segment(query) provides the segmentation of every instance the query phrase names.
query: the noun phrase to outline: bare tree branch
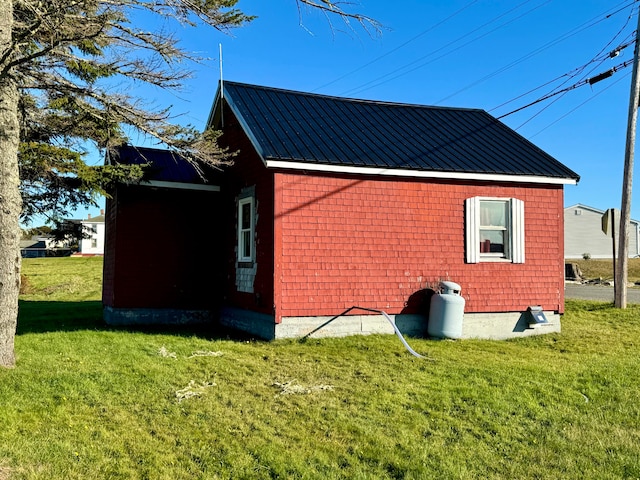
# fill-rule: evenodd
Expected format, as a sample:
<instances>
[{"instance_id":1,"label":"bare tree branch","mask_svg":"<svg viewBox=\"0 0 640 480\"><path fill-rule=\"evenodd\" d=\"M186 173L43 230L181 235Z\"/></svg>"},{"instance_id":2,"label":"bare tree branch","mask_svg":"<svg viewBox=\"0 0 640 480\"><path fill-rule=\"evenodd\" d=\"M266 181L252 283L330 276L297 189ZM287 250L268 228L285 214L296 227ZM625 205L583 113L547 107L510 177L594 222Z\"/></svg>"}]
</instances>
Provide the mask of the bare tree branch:
<instances>
[{"instance_id":1,"label":"bare tree branch","mask_svg":"<svg viewBox=\"0 0 640 480\"><path fill-rule=\"evenodd\" d=\"M300 17L301 15L301 5L305 5L319 10L324 13L330 26L332 26L331 17L338 17L342 19L345 24L351 29L353 29L350 22L355 21L368 33L378 35L382 33L383 27L377 20L362 14L348 11L344 8L355 4L352 2L344 1L322 0L296 0Z\"/></svg>"}]
</instances>

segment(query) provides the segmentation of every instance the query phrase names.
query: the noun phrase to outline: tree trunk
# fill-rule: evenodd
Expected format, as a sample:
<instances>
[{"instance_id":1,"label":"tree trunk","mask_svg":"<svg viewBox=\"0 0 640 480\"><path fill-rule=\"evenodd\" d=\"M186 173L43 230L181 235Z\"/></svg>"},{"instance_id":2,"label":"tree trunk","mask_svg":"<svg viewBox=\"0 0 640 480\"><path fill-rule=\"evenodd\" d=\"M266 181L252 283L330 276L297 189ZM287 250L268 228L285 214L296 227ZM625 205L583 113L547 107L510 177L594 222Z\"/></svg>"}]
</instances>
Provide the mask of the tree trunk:
<instances>
[{"instance_id":1,"label":"tree trunk","mask_svg":"<svg viewBox=\"0 0 640 480\"><path fill-rule=\"evenodd\" d=\"M20 286L20 252L19 245L20 235L19 218L22 206L19 185L18 155L19 139L18 106L18 89L9 72L3 71L0 75L0 366L10 367L15 365L14 342L17 323L19 290ZM10 45L13 15L12 0L0 0L0 45L5 48Z\"/></svg>"}]
</instances>

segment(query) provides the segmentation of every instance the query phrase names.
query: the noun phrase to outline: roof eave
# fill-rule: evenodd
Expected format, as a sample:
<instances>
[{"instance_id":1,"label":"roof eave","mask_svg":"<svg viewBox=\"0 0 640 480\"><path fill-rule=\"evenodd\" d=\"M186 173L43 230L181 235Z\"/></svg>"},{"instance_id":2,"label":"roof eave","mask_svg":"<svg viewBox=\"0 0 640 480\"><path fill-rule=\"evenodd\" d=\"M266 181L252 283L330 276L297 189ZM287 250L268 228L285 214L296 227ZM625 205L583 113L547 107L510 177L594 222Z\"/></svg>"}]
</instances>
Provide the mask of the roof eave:
<instances>
[{"instance_id":1,"label":"roof eave","mask_svg":"<svg viewBox=\"0 0 640 480\"><path fill-rule=\"evenodd\" d=\"M449 180L502 182L565 185L574 185L578 184L578 178L525 175L517 175L486 173L416 170L385 168L363 167L343 165L332 165L276 160L266 160L267 168L294 170L302 170L318 172L351 174L413 178L425 178Z\"/></svg>"},{"instance_id":2,"label":"roof eave","mask_svg":"<svg viewBox=\"0 0 640 480\"><path fill-rule=\"evenodd\" d=\"M224 87L224 82L219 82L219 86L216 95L214 103L207 122L207 128L215 128L214 123L217 110L223 108L223 102L226 102L236 118L245 134L250 141L256 152L265 166L267 162L266 162L263 150L248 124L235 104L228 91ZM219 127L224 133L224 121L221 112L222 125Z\"/></svg>"},{"instance_id":3,"label":"roof eave","mask_svg":"<svg viewBox=\"0 0 640 480\"><path fill-rule=\"evenodd\" d=\"M214 100L214 101L207 120L205 129L213 128L215 120L215 115L220 104L221 98L221 89L219 84Z\"/></svg>"}]
</instances>

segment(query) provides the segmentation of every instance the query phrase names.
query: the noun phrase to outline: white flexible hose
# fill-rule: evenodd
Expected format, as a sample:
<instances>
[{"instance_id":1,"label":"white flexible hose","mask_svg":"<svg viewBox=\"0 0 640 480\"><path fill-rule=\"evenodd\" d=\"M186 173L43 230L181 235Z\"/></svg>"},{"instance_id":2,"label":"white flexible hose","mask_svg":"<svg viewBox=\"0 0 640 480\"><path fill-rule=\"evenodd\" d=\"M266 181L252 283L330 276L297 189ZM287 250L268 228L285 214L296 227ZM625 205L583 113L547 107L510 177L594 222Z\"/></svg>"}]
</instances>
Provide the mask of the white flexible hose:
<instances>
[{"instance_id":1,"label":"white flexible hose","mask_svg":"<svg viewBox=\"0 0 640 480\"><path fill-rule=\"evenodd\" d=\"M331 323L338 318L345 315L353 310L361 310L381 314L388 320L398 337L409 352L416 357L425 359L428 358L418 353L410 347L397 327L395 323L386 312L357 306L352 306L340 314L333 317L321 325L317 327L301 338L304 340L313 334Z\"/></svg>"},{"instance_id":2,"label":"white flexible hose","mask_svg":"<svg viewBox=\"0 0 640 480\"><path fill-rule=\"evenodd\" d=\"M392 326L396 334L401 341L405 347L410 353L416 357L421 358L426 358L426 357L418 353L410 347L399 330L396 325L386 312L380 311L381 314L385 316L385 317L389 322Z\"/></svg>"}]
</instances>

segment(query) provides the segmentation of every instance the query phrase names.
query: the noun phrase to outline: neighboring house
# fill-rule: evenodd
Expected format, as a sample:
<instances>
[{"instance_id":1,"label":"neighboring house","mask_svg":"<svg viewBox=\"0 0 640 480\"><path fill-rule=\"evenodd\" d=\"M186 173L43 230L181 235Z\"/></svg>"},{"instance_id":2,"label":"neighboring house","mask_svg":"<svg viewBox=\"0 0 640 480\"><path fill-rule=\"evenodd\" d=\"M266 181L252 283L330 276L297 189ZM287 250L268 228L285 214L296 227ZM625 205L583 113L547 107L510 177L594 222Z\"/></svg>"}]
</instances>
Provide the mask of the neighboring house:
<instances>
[{"instance_id":1,"label":"neighboring house","mask_svg":"<svg viewBox=\"0 0 640 480\"><path fill-rule=\"evenodd\" d=\"M38 236L35 236L30 239L20 240L20 250L22 258L35 258L55 256L67 256L71 254L71 249L67 242L63 241L57 241L54 237L46 235L42 235Z\"/></svg>"},{"instance_id":2,"label":"neighboring house","mask_svg":"<svg viewBox=\"0 0 640 480\"><path fill-rule=\"evenodd\" d=\"M610 227L608 235L603 232L602 218L606 211L580 204L575 204L564 209L565 235L565 258L570 259L582 258L586 256L596 259L601 258L612 258L613 248L613 241ZM640 255L640 222L636 220L631 220L629 232L629 257L636 257ZM617 252L618 248L620 211L615 209L615 247Z\"/></svg>"},{"instance_id":3,"label":"neighboring house","mask_svg":"<svg viewBox=\"0 0 640 480\"><path fill-rule=\"evenodd\" d=\"M83 256L87 256L104 255L105 221L104 210L101 210L100 215L92 218L88 213L88 218L81 221L82 225L83 238L80 241L79 254Z\"/></svg>"},{"instance_id":4,"label":"neighboring house","mask_svg":"<svg viewBox=\"0 0 640 480\"><path fill-rule=\"evenodd\" d=\"M507 338L559 330L564 307L563 186L578 182L578 175L482 110L411 105L347 99L227 82L218 94L207 126L224 131L220 143L239 153L233 164L214 176L180 178L185 161L167 163L167 152L124 147L117 162L153 164L156 184L119 186L107 204L107 240L104 293L105 319L111 324L177 322L218 317L222 323L267 338L302 336L317 329L318 336L392 331L382 315L370 311L329 321L352 305L388 313L403 332L425 332L429 294L444 279L460 284L466 303L462 337ZM144 234L137 218L150 218L167 226L159 236L164 244L148 252L138 248ZM540 329L530 328L524 313L529 306L542 306L550 325ZM194 247L196 236L207 249Z\"/></svg>"},{"instance_id":5,"label":"neighboring house","mask_svg":"<svg viewBox=\"0 0 640 480\"><path fill-rule=\"evenodd\" d=\"M37 258L44 257L48 256L47 251L48 251L46 239L45 237L33 237L33 238L20 241L20 252L22 258Z\"/></svg>"}]
</instances>

